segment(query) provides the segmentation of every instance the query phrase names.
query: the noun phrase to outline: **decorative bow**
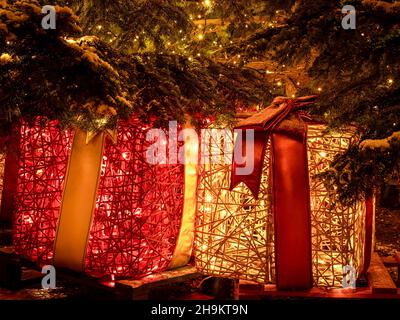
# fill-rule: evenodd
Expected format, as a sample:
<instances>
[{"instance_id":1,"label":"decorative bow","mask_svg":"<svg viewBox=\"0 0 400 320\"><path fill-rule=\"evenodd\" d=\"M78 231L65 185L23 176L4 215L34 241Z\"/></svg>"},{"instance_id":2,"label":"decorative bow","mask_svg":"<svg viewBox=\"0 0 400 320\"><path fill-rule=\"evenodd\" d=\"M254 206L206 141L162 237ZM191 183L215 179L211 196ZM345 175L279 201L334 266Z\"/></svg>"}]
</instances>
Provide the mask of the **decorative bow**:
<instances>
[{"instance_id":1,"label":"decorative bow","mask_svg":"<svg viewBox=\"0 0 400 320\"><path fill-rule=\"evenodd\" d=\"M317 96L307 96L302 98L293 99L285 97L279 97L275 98L271 105L262 111L248 118L241 121L235 128L235 130L240 129L239 136L235 143L231 179L231 190L242 182L248 186L255 198L258 198L260 187L263 162L268 138L275 128L283 122L287 118L289 114L294 113L301 119L310 119L310 117L300 111L301 108L317 102ZM251 173L243 175L237 173L241 169L250 168L253 161L253 169ZM246 130L254 130L254 139L249 139L245 133ZM250 151L250 154L245 154ZM248 146L249 143L253 145Z\"/></svg>"}]
</instances>

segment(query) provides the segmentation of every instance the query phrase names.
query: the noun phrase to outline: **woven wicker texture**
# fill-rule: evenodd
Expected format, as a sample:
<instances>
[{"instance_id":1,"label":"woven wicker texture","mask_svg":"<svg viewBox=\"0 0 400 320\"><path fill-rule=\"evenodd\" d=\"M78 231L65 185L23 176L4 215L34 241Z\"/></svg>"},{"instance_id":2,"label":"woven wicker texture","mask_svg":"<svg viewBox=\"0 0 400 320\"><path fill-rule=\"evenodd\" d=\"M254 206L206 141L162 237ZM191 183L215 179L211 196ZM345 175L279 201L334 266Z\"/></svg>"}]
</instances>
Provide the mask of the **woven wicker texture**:
<instances>
[{"instance_id":1,"label":"woven wicker texture","mask_svg":"<svg viewBox=\"0 0 400 320\"><path fill-rule=\"evenodd\" d=\"M71 131L61 131L54 122L44 122L38 119L32 126L22 122L20 129L20 141L18 179L16 199L16 212L14 216L14 244L16 252L34 261L46 264L51 264L54 253L53 248L63 189L69 154L71 149L73 135Z\"/></svg>"},{"instance_id":2,"label":"woven wicker texture","mask_svg":"<svg viewBox=\"0 0 400 320\"><path fill-rule=\"evenodd\" d=\"M231 162L226 160L224 164L205 164L200 167L199 197L195 244L196 266L205 273L216 276L251 280L261 283L275 283L274 254L274 228L271 204L271 194L269 178L269 144L267 140L268 148L264 162L259 200L255 200L246 186L241 184L229 192L230 180ZM339 205L333 206L336 199L334 194L328 192L322 182L314 176L325 170L335 155L345 150L353 138L352 132L326 133L324 126L310 125L307 139L309 169L312 235L312 262L314 285L322 287L342 287L343 267L349 264L359 271L363 257L365 209L364 205L360 203L350 208L344 208ZM205 140L203 147L207 147L209 156L218 155L222 160L228 154L227 160L232 157L232 136L228 148L224 143L224 137L214 135Z\"/></svg>"},{"instance_id":3,"label":"woven wicker texture","mask_svg":"<svg viewBox=\"0 0 400 320\"><path fill-rule=\"evenodd\" d=\"M231 192L229 191L231 166L233 138L231 134L228 135L211 135L205 139L204 146L208 148L207 152L210 162L212 157L221 159L220 164L207 164L200 167L200 178L198 193L198 212L196 226L195 255L197 267L204 273L224 277L240 278L264 283L274 281L274 234L269 185L267 183L269 175L268 169L269 165L268 156L265 160L259 199L255 200L250 191L244 184L240 184Z\"/></svg>"},{"instance_id":4,"label":"woven wicker texture","mask_svg":"<svg viewBox=\"0 0 400 320\"><path fill-rule=\"evenodd\" d=\"M137 277L166 269L172 257L179 233L182 215L184 179L184 165L149 165L145 159L148 143L145 139L148 128L133 120L128 123L121 123L118 129L117 144L113 144L110 139L106 140L101 170L97 200L88 242L85 264L85 271L98 276L113 274L117 277ZM31 126L23 122L21 127L19 172L14 234L14 243L17 253L40 263L51 264L54 254L53 249L62 198L65 176L72 143L73 133L69 131L61 131L54 122L43 123L39 120Z\"/></svg>"}]
</instances>

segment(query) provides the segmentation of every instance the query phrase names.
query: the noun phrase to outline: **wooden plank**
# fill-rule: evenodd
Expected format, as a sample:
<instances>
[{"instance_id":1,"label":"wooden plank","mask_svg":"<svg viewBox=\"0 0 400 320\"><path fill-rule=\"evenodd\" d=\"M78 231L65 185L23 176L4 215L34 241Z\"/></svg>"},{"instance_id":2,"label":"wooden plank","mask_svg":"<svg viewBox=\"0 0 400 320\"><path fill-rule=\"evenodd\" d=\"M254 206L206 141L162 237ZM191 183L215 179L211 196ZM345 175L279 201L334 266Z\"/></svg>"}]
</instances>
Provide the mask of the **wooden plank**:
<instances>
[{"instance_id":1,"label":"wooden plank","mask_svg":"<svg viewBox=\"0 0 400 320\"><path fill-rule=\"evenodd\" d=\"M397 294L397 289L388 271L381 260L377 253L373 253L370 267L367 273L368 280L373 294Z\"/></svg>"},{"instance_id":2,"label":"wooden plank","mask_svg":"<svg viewBox=\"0 0 400 320\"><path fill-rule=\"evenodd\" d=\"M130 299L136 300L140 300L147 299L152 291L167 285L171 285L175 283L183 282L190 279L199 278L203 276L203 275L199 273L195 267L191 266L186 266L181 268L166 271L155 274L150 275L140 279L130 280L119 280L115 282L115 288L120 294L120 295Z\"/></svg>"},{"instance_id":3,"label":"wooden plank","mask_svg":"<svg viewBox=\"0 0 400 320\"><path fill-rule=\"evenodd\" d=\"M267 285L261 293L259 289L253 290L241 290L239 296L239 300L249 300L274 299L329 299L337 300L338 299L344 300L359 299L393 299L400 300L400 291L392 294L372 293L371 288L344 289L332 289L330 290L317 288L313 288L309 290L301 291L281 291L277 290L275 285Z\"/></svg>"},{"instance_id":4,"label":"wooden plank","mask_svg":"<svg viewBox=\"0 0 400 320\"><path fill-rule=\"evenodd\" d=\"M397 267L400 263L396 258L395 256L388 256L390 257L385 257L381 258L382 262L383 262L384 266L389 267Z\"/></svg>"}]
</instances>

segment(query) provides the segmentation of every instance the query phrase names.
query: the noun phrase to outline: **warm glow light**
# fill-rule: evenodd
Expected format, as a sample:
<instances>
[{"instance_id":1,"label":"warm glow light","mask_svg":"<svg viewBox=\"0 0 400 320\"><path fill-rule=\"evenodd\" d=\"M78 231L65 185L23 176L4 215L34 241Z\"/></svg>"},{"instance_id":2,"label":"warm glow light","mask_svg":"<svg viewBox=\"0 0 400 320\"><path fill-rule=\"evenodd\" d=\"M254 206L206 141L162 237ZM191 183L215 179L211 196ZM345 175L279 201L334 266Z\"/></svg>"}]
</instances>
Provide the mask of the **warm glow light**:
<instances>
[{"instance_id":1,"label":"warm glow light","mask_svg":"<svg viewBox=\"0 0 400 320\"><path fill-rule=\"evenodd\" d=\"M168 267L174 252L181 222L184 197L184 165L157 166L148 164L145 160L145 151L151 144L145 140L148 128L134 118L126 122L121 122L118 127L116 144L106 138L92 223L88 238L86 256L84 260L84 272L95 275L111 275L115 277L139 277L155 271L164 270ZM67 177L68 159L71 151L73 135L73 131L61 131L56 122L48 122L45 126L40 119L33 126L23 123L20 130L20 165L18 169L18 182L19 190L16 196L16 211L14 217L14 246L17 253L41 264L53 264L54 244L62 200L64 182Z\"/></svg>"},{"instance_id":2,"label":"warm glow light","mask_svg":"<svg viewBox=\"0 0 400 320\"><path fill-rule=\"evenodd\" d=\"M212 1L210 0L204 0L204 6L208 8L212 6Z\"/></svg>"},{"instance_id":3,"label":"warm glow light","mask_svg":"<svg viewBox=\"0 0 400 320\"><path fill-rule=\"evenodd\" d=\"M198 191L199 195L195 248L196 266L200 272L212 276L249 280L264 284L275 283L275 229L271 199L270 176L270 158L266 155L262 172L262 182L258 201L252 194L248 188L242 183L230 192L231 163L200 166ZM326 133L326 126L318 125L308 125L307 142L310 192L311 224L312 265L314 284L319 287L342 288L343 270L343 261L347 261L359 272L363 261L365 210L363 201L346 208L339 207L331 208L336 196L326 189L325 185L315 178L320 173L329 168L331 159L336 155L345 151L354 137L352 132ZM208 152L221 158L225 156L232 157L233 147L226 149L219 139L211 137L206 143ZM268 144L266 154L270 154L270 145ZM232 147L234 141L228 141Z\"/></svg>"}]
</instances>

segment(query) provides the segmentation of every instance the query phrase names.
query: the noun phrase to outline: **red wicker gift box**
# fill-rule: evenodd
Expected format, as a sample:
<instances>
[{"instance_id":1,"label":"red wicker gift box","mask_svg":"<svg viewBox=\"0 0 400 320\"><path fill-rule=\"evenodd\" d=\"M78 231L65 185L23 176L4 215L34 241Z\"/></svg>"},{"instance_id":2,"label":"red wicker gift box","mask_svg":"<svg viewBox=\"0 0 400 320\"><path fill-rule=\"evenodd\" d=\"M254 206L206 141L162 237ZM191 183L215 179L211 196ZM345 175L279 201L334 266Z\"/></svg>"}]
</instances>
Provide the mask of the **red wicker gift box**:
<instances>
[{"instance_id":1,"label":"red wicker gift box","mask_svg":"<svg viewBox=\"0 0 400 320\"><path fill-rule=\"evenodd\" d=\"M185 166L181 164L165 164L153 165L146 161L146 151L151 143L146 141L146 135L150 128L133 119L120 123L111 140L104 131L94 136L80 130L61 130L55 121L37 120L33 125L22 121L19 131L19 155L17 191L15 197L15 205L13 241L17 253L42 265L49 264L78 271L83 271L95 276L113 275L117 277L138 277L186 264L190 258L193 228L190 190L185 189ZM186 182L189 187L195 177L186 175Z\"/></svg>"},{"instance_id":2,"label":"red wicker gift box","mask_svg":"<svg viewBox=\"0 0 400 320\"><path fill-rule=\"evenodd\" d=\"M316 122L297 110L313 102L316 97L306 97L297 99L277 98L270 107L242 121L235 127L237 136L235 142L232 130L217 131L202 139L203 162L199 168L198 208L196 217L195 254L197 268L206 274L222 277L249 280L264 284L276 284L279 289L307 289L313 286L335 288L354 284L354 280L368 269L371 254L373 210L373 199L358 202L346 208L340 204L334 191L328 189L317 175L327 169L331 161L338 153L343 152L357 139L353 130L349 129L335 132L326 130L326 126ZM254 154L245 148L251 144L246 134L248 130L254 130ZM253 170L239 175L237 169L245 169L250 163L250 158L254 159Z\"/></svg>"}]
</instances>

